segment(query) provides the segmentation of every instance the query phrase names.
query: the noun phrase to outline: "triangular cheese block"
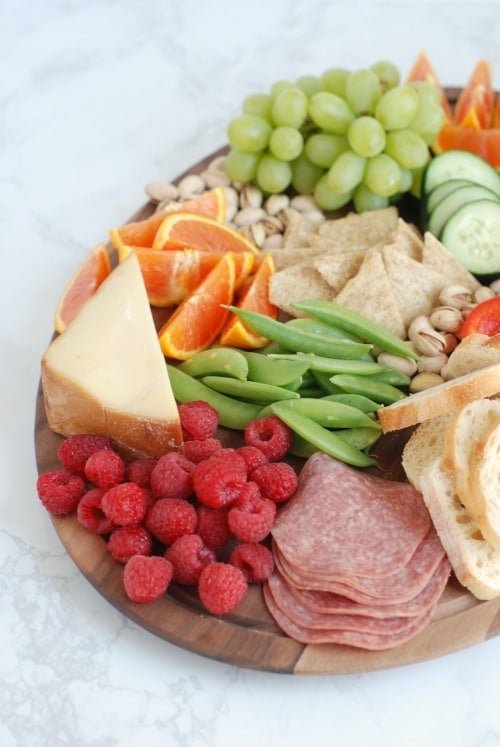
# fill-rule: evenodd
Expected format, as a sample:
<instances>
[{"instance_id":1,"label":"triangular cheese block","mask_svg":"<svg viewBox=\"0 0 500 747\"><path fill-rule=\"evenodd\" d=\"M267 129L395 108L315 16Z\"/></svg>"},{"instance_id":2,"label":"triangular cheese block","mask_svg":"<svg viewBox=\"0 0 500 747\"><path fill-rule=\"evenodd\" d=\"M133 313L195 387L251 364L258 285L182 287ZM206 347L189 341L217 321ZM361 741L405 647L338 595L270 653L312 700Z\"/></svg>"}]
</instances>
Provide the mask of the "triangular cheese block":
<instances>
[{"instance_id":1,"label":"triangular cheese block","mask_svg":"<svg viewBox=\"0 0 500 747\"><path fill-rule=\"evenodd\" d=\"M422 263L441 273L447 277L450 285L455 284L461 285L473 291L479 288L480 284L472 274L466 270L434 235L427 231L424 236L424 243L422 255Z\"/></svg>"},{"instance_id":2,"label":"triangular cheese block","mask_svg":"<svg viewBox=\"0 0 500 747\"><path fill-rule=\"evenodd\" d=\"M118 446L133 454L158 456L181 445L182 437L178 411L170 384L163 354L160 347L137 258L132 254L112 272L62 334L53 340L42 358L42 385L48 422L51 429L65 436L86 433L105 435L114 439Z\"/></svg>"}]
</instances>

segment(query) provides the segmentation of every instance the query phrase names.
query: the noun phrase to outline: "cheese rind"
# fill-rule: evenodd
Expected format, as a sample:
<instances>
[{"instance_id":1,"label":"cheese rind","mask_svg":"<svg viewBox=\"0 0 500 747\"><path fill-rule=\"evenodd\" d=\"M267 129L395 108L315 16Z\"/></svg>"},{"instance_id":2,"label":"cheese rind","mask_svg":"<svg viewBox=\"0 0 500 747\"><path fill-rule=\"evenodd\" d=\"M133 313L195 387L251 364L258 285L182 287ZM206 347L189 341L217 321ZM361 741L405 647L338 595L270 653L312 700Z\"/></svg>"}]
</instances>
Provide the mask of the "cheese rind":
<instances>
[{"instance_id":1,"label":"cheese rind","mask_svg":"<svg viewBox=\"0 0 500 747\"><path fill-rule=\"evenodd\" d=\"M48 422L53 430L66 436L82 433L93 433L110 436L121 447L135 454L158 456L181 445L182 435L177 407L170 385L164 357L160 347L137 258L132 254L112 272L63 333L50 344L42 359L42 385Z\"/></svg>"}]
</instances>

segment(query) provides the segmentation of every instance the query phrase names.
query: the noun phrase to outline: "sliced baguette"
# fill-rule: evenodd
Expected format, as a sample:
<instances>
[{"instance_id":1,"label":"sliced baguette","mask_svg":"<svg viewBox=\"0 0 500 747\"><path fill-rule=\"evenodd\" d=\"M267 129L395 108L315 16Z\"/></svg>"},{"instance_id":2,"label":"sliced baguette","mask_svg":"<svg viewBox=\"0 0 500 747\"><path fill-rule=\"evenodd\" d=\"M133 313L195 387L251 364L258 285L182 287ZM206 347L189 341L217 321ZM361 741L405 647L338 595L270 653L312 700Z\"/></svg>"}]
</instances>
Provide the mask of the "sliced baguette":
<instances>
[{"instance_id":1,"label":"sliced baguette","mask_svg":"<svg viewBox=\"0 0 500 747\"><path fill-rule=\"evenodd\" d=\"M451 354L446 365L446 369L447 373L446 378L454 378L471 372L500 362L500 333L491 337L480 333L475 333L464 338Z\"/></svg>"},{"instance_id":2,"label":"sliced baguette","mask_svg":"<svg viewBox=\"0 0 500 747\"><path fill-rule=\"evenodd\" d=\"M406 398L379 410L378 417L384 433L405 428L460 408L472 401L486 397L494 396L500 392L500 363L496 364L457 378L421 392L413 394Z\"/></svg>"},{"instance_id":3,"label":"sliced baguette","mask_svg":"<svg viewBox=\"0 0 500 747\"><path fill-rule=\"evenodd\" d=\"M474 594L478 599L485 600L500 596L500 550L495 549L486 541L457 496L454 487L453 475L441 467L440 460L436 460L424 470L421 476L421 486L423 497L437 532L445 549L456 576L460 583Z\"/></svg>"},{"instance_id":4,"label":"sliced baguette","mask_svg":"<svg viewBox=\"0 0 500 747\"><path fill-rule=\"evenodd\" d=\"M441 454L444 442L447 427L453 416L451 412L426 421L419 425L406 444L402 456L402 464L409 482L420 492L421 491L420 480L422 472L435 458L437 454Z\"/></svg>"},{"instance_id":5,"label":"sliced baguette","mask_svg":"<svg viewBox=\"0 0 500 747\"><path fill-rule=\"evenodd\" d=\"M473 514L480 530L487 541L495 548L500 551L500 415L497 422L493 422L484 434L483 438L476 444L471 461L471 477L470 481L471 493L470 501L473 508Z\"/></svg>"}]
</instances>

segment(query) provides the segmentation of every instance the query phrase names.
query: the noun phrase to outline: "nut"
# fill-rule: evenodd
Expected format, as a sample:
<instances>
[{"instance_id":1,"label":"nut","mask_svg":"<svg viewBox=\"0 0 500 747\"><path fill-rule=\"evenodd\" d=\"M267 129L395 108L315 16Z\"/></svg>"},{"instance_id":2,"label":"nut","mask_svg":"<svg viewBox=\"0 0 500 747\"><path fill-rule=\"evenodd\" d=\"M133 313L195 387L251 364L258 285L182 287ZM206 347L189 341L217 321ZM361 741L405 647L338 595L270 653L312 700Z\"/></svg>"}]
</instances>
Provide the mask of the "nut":
<instances>
[{"instance_id":1,"label":"nut","mask_svg":"<svg viewBox=\"0 0 500 747\"><path fill-rule=\"evenodd\" d=\"M447 363L448 357L445 353L440 353L433 356L421 356L418 362L418 370L420 373L424 372L439 373L445 364Z\"/></svg>"},{"instance_id":2,"label":"nut","mask_svg":"<svg viewBox=\"0 0 500 747\"><path fill-rule=\"evenodd\" d=\"M382 352L377 358L377 362L382 365L402 372L409 376L413 376L417 370L417 363L413 359Z\"/></svg>"},{"instance_id":3,"label":"nut","mask_svg":"<svg viewBox=\"0 0 500 747\"><path fill-rule=\"evenodd\" d=\"M446 345L446 341L443 335L435 330L431 329L423 329L411 339L418 353L428 356L433 356L443 352Z\"/></svg>"},{"instance_id":4,"label":"nut","mask_svg":"<svg viewBox=\"0 0 500 747\"><path fill-rule=\"evenodd\" d=\"M442 305L458 309L462 309L472 302L472 295L470 290L462 286L452 285L442 289L439 296L439 300Z\"/></svg>"},{"instance_id":5,"label":"nut","mask_svg":"<svg viewBox=\"0 0 500 747\"><path fill-rule=\"evenodd\" d=\"M229 177L224 171L220 170L208 170L208 169L203 172L200 175L204 182L207 188L212 189L221 186L229 186L231 182Z\"/></svg>"},{"instance_id":6,"label":"nut","mask_svg":"<svg viewBox=\"0 0 500 747\"><path fill-rule=\"evenodd\" d=\"M267 216L261 221L266 231L266 235L269 236L277 233L281 233L284 229L284 226L281 220L276 216Z\"/></svg>"},{"instance_id":7,"label":"nut","mask_svg":"<svg viewBox=\"0 0 500 747\"><path fill-rule=\"evenodd\" d=\"M474 294L474 299L477 303L481 303L485 301L495 297L495 292L489 287L482 286L476 290Z\"/></svg>"},{"instance_id":8,"label":"nut","mask_svg":"<svg viewBox=\"0 0 500 747\"><path fill-rule=\"evenodd\" d=\"M240 200L239 200L241 208L260 208L262 204L263 200L263 194L260 189L250 184L246 184L242 189L240 195Z\"/></svg>"},{"instance_id":9,"label":"nut","mask_svg":"<svg viewBox=\"0 0 500 747\"><path fill-rule=\"evenodd\" d=\"M150 200L156 203L169 202L175 200L178 196L178 190L175 185L161 180L157 180L149 183L146 185L145 190Z\"/></svg>"},{"instance_id":10,"label":"nut","mask_svg":"<svg viewBox=\"0 0 500 747\"><path fill-rule=\"evenodd\" d=\"M462 323L462 315L459 309L449 306L441 306L434 309L429 319L432 326L441 331L454 332L458 330Z\"/></svg>"},{"instance_id":11,"label":"nut","mask_svg":"<svg viewBox=\"0 0 500 747\"><path fill-rule=\"evenodd\" d=\"M232 222L236 215L238 211L237 203L233 203L226 201L226 222Z\"/></svg>"},{"instance_id":12,"label":"nut","mask_svg":"<svg viewBox=\"0 0 500 747\"><path fill-rule=\"evenodd\" d=\"M280 249L282 248L284 239L283 234L279 233L274 233L276 234L268 235L265 239L261 247L264 250L269 250Z\"/></svg>"},{"instance_id":13,"label":"nut","mask_svg":"<svg viewBox=\"0 0 500 747\"><path fill-rule=\"evenodd\" d=\"M234 219L234 222L237 226L242 227L249 226L260 221L266 217L266 213L262 208L249 206L242 209L237 213Z\"/></svg>"},{"instance_id":14,"label":"nut","mask_svg":"<svg viewBox=\"0 0 500 747\"><path fill-rule=\"evenodd\" d=\"M209 164L207 168L208 171L224 171L226 157L224 154L213 159Z\"/></svg>"},{"instance_id":15,"label":"nut","mask_svg":"<svg viewBox=\"0 0 500 747\"><path fill-rule=\"evenodd\" d=\"M444 333L445 345L443 352L449 355L457 347L458 343L458 338L454 334L450 333Z\"/></svg>"},{"instance_id":16,"label":"nut","mask_svg":"<svg viewBox=\"0 0 500 747\"><path fill-rule=\"evenodd\" d=\"M250 235L251 239L257 247L261 248L265 240L266 236L266 231L264 226L262 222L258 222L250 226Z\"/></svg>"},{"instance_id":17,"label":"nut","mask_svg":"<svg viewBox=\"0 0 500 747\"><path fill-rule=\"evenodd\" d=\"M181 203L176 201L172 201L169 199L158 204L156 208L156 212L174 212L178 211L182 209Z\"/></svg>"},{"instance_id":18,"label":"nut","mask_svg":"<svg viewBox=\"0 0 500 747\"><path fill-rule=\"evenodd\" d=\"M422 316L415 317L410 324L408 330L408 338L412 341L421 331L426 330L433 329L428 317L421 315Z\"/></svg>"},{"instance_id":19,"label":"nut","mask_svg":"<svg viewBox=\"0 0 500 747\"><path fill-rule=\"evenodd\" d=\"M200 194L205 191L205 181L198 175L192 174L183 178L178 185L179 196L183 199L188 199Z\"/></svg>"},{"instance_id":20,"label":"nut","mask_svg":"<svg viewBox=\"0 0 500 747\"><path fill-rule=\"evenodd\" d=\"M279 195L272 195L268 197L264 205L264 208L269 215L274 216L284 210L290 205L290 199L287 195L281 194Z\"/></svg>"},{"instance_id":21,"label":"nut","mask_svg":"<svg viewBox=\"0 0 500 747\"><path fill-rule=\"evenodd\" d=\"M500 295L500 279L497 279L490 284L490 288L495 294L496 295Z\"/></svg>"},{"instance_id":22,"label":"nut","mask_svg":"<svg viewBox=\"0 0 500 747\"><path fill-rule=\"evenodd\" d=\"M225 187L224 190L226 202L238 206L239 202L239 196L237 191L232 187Z\"/></svg>"},{"instance_id":23,"label":"nut","mask_svg":"<svg viewBox=\"0 0 500 747\"><path fill-rule=\"evenodd\" d=\"M306 213L310 211L317 211L318 207L313 197L306 195L297 195L291 199L290 203L291 207L301 213Z\"/></svg>"},{"instance_id":24,"label":"nut","mask_svg":"<svg viewBox=\"0 0 500 747\"><path fill-rule=\"evenodd\" d=\"M416 375L412 380L409 388L411 393L416 393L444 383L443 377L436 373L428 372L424 372Z\"/></svg>"},{"instance_id":25,"label":"nut","mask_svg":"<svg viewBox=\"0 0 500 747\"><path fill-rule=\"evenodd\" d=\"M304 213L304 217L311 225L316 226L325 221L325 216L320 210L314 209L316 210L311 210Z\"/></svg>"},{"instance_id":26,"label":"nut","mask_svg":"<svg viewBox=\"0 0 500 747\"><path fill-rule=\"evenodd\" d=\"M447 362L442 368L440 372L441 377L446 381L450 380L454 378L454 376L451 371L449 363Z\"/></svg>"}]
</instances>

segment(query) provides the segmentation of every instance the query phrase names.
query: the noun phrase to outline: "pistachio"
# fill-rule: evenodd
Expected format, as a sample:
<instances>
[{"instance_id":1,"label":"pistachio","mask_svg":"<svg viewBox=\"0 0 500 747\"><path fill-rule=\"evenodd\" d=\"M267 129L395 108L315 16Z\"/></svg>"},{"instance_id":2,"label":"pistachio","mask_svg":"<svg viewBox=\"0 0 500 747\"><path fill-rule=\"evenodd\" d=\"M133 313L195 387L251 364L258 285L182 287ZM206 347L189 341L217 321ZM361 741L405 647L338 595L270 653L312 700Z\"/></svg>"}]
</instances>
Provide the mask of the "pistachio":
<instances>
[{"instance_id":1,"label":"pistachio","mask_svg":"<svg viewBox=\"0 0 500 747\"><path fill-rule=\"evenodd\" d=\"M317 211L318 207L313 197L306 195L297 195L291 199L290 203L291 207L301 213L306 213L310 211Z\"/></svg>"},{"instance_id":2,"label":"pistachio","mask_svg":"<svg viewBox=\"0 0 500 747\"><path fill-rule=\"evenodd\" d=\"M411 393L416 393L444 383L443 377L436 373L430 372L423 372L416 375L412 380L409 388Z\"/></svg>"},{"instance_id":3,"label":"pistachio","mask_svg":"<svg viewBox=\"0 0 500 747\"><path fill-rule=\"evenodd\" d=\"M316 226L325 221L325 216L320 210L316 209L315 210L311 210L304 213L305 218L311 225Z\"/></svg>"},{"instance_id":4,"label":"pistachio","mask_svg":"<svg viewBox=\"0 0 500 747\"><path fill-rule=\"evenodd\" d=\"M147 184L145 188L146 193L152 202L159 203L176 200L178 193L178 189L174 184L160 180L156 180Z\"/></svg>"},{"instance_id":5,"label":"pistachio","mask_svg":"<svg viewBox=\"0 0 500 747\"><path fill-rule=\"evenodd\" d=\"M421 356L418 362L418 370L420 373L424 372L439 373L445 364L447 363L448 357L445 353L440 353L433 356Z\"/></svg>"},{"instance_id":6,"label":"pistachio","mask_svg":"<svg viewBox=\"0 0 500 747\"><path fill-rule=\"evenodd\" d=\"M449 362L448 362L441 368L440 372L440 376L446 381L453 379L454 377L450 367Z\"/></svg>"},{"instance_id":7,"label":"pistachio","mask_svg":"<svg viewBox=\"0 0 500 747\"><path fill-rule=\"evenodd\" d=\"M458 343L458 339L454 334L450 333L444 333L445 345L443 352L449 355L457 347Z\"/></svg>"},{"instance_id":8,"label":"pistachio","mask_svg":"<svg viewBox=\"0 0 500 747\"><path fill-rule=\"evenodd\" d=\"M462 315L459 309L449 306L440 306L434 309L429 319L432 326L441 331L454 332L458 330L462 323Z\"/></svg>"},{"instance_id":9,"label":"pistachio","mask_svg":"<svg viewBox=\"0 0 500 747\"><path fill-rule=\"evenodd\" d=\"M456 285L452 285L442 289L439 296L439 300L442 305L458 309L462 309L472 302L472 296L470 290L462 286Z\"/></svg>"},{"instance_id":10,"label":"pistachio","mask_svg":"<svg viewBox=\"0 0 500 747\"><path fill-rule=\"evenodd\" d=\"M208 165L207 170L210 171L224 171L224 169L226 158L224 154L213 159Z\"/></svg>"},{"instance_id":11,"label":"pistachio","mask_svg":"<svg viewBox=\"0 0 500 747\"><path fill-rule=\"evenodd\" d=\"M477 303L481 303L485 301L495 297L495 292L489 287L482 286L476 290L474 294L474 299Z\"/></svg>"},{"instance_id":12,"label":"pistachio","mask_svg":"<svg viewBox=\"0 0 500 747\"><path fill-rule=\"evenodd\" d=\"M178 185L179 196L183 199L189 199L200 194L205 191L205 183L201 176L195 174L191 174L183 178Z\"/></svg>"},{"instance_id":13,"label":"pistachio","mask_svg":"<svg viewBox=\"0 0 500 747\"><path fill-rule=\"evenodd\" d=\"M175 212L181 210L181 202L175 201L169 199L158 204L156 208L156 212Z\"/></svg>"},{"instance_id":14,"label":"pistachio","mask_svg":"<svg viewBox=\"0 0 500 747\"><path fill-rule=\"evenodd\" d=\"M264 208L269 215L273 216L278 215L281 211L286 209L290 203L290 199L287 195L283 194L275 194L268 197L264 205Z\"/></svg>"},{"instance_id":15,"label":"pistachio","mask_svg":"<svg viewBox=\"0 0 500 747\"><path fill-rule=\"evenodd\" d=\"M263 200L263 195L260 189L250 184L246 184L242 189L240 193L240 208L260 208L262 204Z\"/></svg>"},{"instance_id":16,"label":"pistachio","mask_svg":"<svg viewBox=\"0 0 500 747\"><path fill-rule=\"evenodd\" d=\"M393 355L388 353L382 352L377 356L377 362L382 365L402 372L412 377L417 371L417 363L412 359L400 356Z\"/></svg>"},{"instance_id":17,"label":"pistachio","mask_svg":"<svg viewBox=\"0 0 500 747\"><path fill-rule=\"evenodd\" d=\"M412 340L418 353L429 356L436 355L444 351L446 345L446 341L443 335L435 330L431 329L422 329Z\"/></svg>"},{"instance_id":18,"label":"pistachio","mask_svg":"<svg viewBox=\"0 0 500 747\"><path fill-rule=\"evenodd\" d=\"M430 322L428 317L422 315L414 318L410 324L408 330L408 337L411 342L422 330L432 330L432 326Z\"/></svg>"},{"instance_id":19,"label":"pistachio","mask_svg":"<svg viewBox=\"0 0 500 747\"><path fill-rule=\"evenodd\" d=\"M266 236L266 231L264 226L262 222L258 222L250 226L250 235L251 239L257 247L261 248L265 240Z\"/></svg>"},{"instance_id":20,"label":"pistachio","mask_svg":"<svg viewBox=\"0 0 500 747\"><path fill-rule=\"evenodd\" d=\"M274 233L276 234L268 235L265 239L261 247L264 250L270 250L281 249L283 245L284 237L283 239L283 234L279 233Z\"/></svg>"},{"instance_id":21,"label":"pistachio","mask_svg":"<svg viewBox=\"0 0 500 747\"><path fill-rule=\"evenodd\" d=\"M500 278L491 283L489 287L495 294L496 295L500 295Z\"/></svg>"},{"instance_id":22,"label":"pistachio","mask_svg":"<svg viewBox=\"0 0 500 747\"><path fill-rule=\"evenodd\" d=\"M235 215L234 221L237 226L242 227L249 226L265 218L266 214L262 208L249 206L242 209Z\"/></svg>"},{"instance_id":23,"label":"pistachio","mask_svg":"<svg viewBox=\"0 0 500 747\"><path fill-rule=\"evenodd\" d=\"M284 226L281 220L276 216L267 216L261 221L266 231L266 237L277 233L281 233L284 229Z\"/></svg>"},{"instance_id":24,"label":"pistachio","mask_svg":"<svg viewBox=\"0 0 500 747\"><path fill-rule=\"evenodd\" d=\"M226 222L232 222L235 217L238 210L237 204L226 201Z\"/></svg>"},{"instance_id":25,"label":"pistachio","mask_svg":"<svg viewBox=\"0 0 500 747\"><path fill-rule=\"evenodd\" d=\"M225 187L224 190L226 201L228 203L235 204L238 208L239 200L239 196L237 191L232 187Z\"/></svg>"},{"instance_id":26,"label":"pistachio","mask_svg":"<svg viewBox=\"0 0 500 747\"><path fill-rule=\"evenodd\" d=\"M229 177L224 170L208 170L208 169L203 172L200 175L204 182L207 188L212 189L221 186L229 186L231 182Z\"/></svg>"},{"instance_id":27,"label":"pistachio","mask_svg":"<svg viewBox=\"0 0 500 747\"><path fill-rule=\"evenodd\" d=\"M292 207L288 207L278 213L278 217L286 224L291 221L297 218L301 218L302 214L297 210Z\"/></svg>"}]
</instances>

